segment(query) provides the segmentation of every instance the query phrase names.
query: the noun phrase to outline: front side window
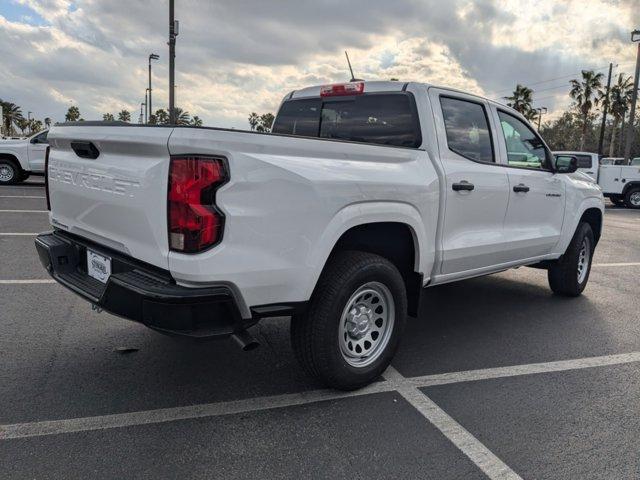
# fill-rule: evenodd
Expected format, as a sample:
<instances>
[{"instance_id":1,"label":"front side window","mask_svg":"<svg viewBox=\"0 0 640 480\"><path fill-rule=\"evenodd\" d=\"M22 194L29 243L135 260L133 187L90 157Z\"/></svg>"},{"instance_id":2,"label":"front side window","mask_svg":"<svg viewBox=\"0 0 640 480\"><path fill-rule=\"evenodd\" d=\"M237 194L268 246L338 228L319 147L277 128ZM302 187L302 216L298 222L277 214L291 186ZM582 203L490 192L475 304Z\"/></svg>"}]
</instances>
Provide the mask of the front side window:
<instances>
[{"instance_id":1,"label":"front side window","mask_svg":"<svg viewBox=\"0 0 640 480\"><path fill-rule=\"evenodd\" d=\"M441 97L441 103L448 145L449 149L458 154L475 161L484 162L495 162L491 134L485 109L483 105L474 102L448 97Z\"/></svg>"},{"instance_id":2,"label":"front side window","mask_svg":"<svg viewBox=\"0 0 640 480\"><path fill-rule=\"evenodd\" d=\"M532 129L519 119L502 111L498 111L502 129L505 139L509 166L515 167L539 169L549 169L550 160L548 151L539 136L536 135Z\"/></svg>"},{"instance_id":3,"label":"front side window","mask_svg":"<svg viewBox=\"0 0 640 480\"><path fill-rule=\"evenodd\" d=\"M32 141L33 144L48 144L47 135L48 137L48 131L46 131L42 133L33 138Z\"/></svg>"}]
</instances>

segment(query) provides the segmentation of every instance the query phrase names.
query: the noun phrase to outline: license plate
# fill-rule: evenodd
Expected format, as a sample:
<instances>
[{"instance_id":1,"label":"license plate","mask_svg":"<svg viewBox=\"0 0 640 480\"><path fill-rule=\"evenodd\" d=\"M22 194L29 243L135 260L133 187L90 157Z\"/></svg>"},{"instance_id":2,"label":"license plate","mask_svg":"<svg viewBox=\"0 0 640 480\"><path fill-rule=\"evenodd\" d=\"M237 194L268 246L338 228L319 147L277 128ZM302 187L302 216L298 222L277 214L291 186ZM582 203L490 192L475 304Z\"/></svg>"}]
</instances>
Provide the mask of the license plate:
<instances>
[{"instance_id":1,"label":"license plate","mask_svg":"<svg viewBox=\"0 0 640 480\"><path fill-rule=\"evenodd\" d=\"M99 254L90 250L87 250L87 271L88 275L103 283L106 283L111 273L111 258Z\"/></svg>"}]
</instances>

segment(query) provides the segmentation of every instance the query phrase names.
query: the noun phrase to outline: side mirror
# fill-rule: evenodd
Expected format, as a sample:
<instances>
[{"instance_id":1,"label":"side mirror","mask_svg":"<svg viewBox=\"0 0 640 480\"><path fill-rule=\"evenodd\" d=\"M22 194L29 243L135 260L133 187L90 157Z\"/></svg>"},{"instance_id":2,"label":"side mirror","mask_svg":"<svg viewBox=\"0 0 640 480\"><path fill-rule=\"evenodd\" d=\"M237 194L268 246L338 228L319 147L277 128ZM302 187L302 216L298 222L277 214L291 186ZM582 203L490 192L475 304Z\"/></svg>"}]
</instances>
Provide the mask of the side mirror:
<instances>
[{"instance_id":1,"label":"side mirror","mask_svg":"<svg viewBox=\"0 0 640 480\"><path fill-rule=\"evenodd\" d=\"M562 174L572 173L576 172L578 167L578 161L575 156L565 155L556 155L554 169L556 173L564 173Z\"/></svg>"}]
</instances>

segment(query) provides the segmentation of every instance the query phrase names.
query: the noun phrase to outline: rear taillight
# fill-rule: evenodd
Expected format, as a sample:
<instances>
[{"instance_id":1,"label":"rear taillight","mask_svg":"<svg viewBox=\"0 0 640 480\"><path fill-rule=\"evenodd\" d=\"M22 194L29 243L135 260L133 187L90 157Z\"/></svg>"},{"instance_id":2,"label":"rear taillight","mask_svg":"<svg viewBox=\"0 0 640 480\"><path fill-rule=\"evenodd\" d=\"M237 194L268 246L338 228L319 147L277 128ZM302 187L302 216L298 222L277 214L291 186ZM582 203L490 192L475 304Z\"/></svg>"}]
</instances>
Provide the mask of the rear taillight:
<instances>
[{"instance_id":1,"label":"rear taillight","mask_svg":"<svg viewBox=\"0 0 640 480\"><path fill-rule=\"evenodd\" d=\"M320 97L341 96L346 96L360 94L364 93L364 82L352 82L350 83L338 84L322 86L320 92Z\"/></svg>"},{"instance_id":2,"label":"rear taillight","mask_svg":"<svg viewBox=\"0 0 640 480\"><path fill-rule=\"evenodd\" d=\"M171 250L187 253L196 253L207 249L219 243L223 235L224 223L224 216L215 205L215 198L216 190L228 180L228 173L225 160L221 158L193 156L177 156L171 158L170 163L168 194L168 222L169 244Z\"/></svg>"},{"instance_id":3,"label":"rear taillight","mask_svg":"<svg viewBox=\"0 0 640 480\"><path fill-rule=\"evenodd\" d=\"M50 146L47 146L45 155L44 174L45 187L45 191L47 210L51 211L50 197L49 192L48 169L49 164Z\"/></svg>"}]
</instances>

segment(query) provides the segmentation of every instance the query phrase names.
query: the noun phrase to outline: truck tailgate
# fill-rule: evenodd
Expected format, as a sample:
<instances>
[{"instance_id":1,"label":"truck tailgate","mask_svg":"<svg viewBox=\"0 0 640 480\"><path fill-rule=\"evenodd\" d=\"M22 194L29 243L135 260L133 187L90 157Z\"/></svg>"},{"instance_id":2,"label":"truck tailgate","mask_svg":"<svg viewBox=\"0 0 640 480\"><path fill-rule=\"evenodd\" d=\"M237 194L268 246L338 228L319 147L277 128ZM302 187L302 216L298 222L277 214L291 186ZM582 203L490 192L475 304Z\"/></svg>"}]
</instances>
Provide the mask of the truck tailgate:
<instances>
[{"instance_id":1,"label":"truck tailgate","mask_svg":"<svg viewBox=\"0 0 640 480\"><path fill-rule=\"evenodd\" d=\"M51 208L51 222L53 226L94 241L160 268L168 268L167 212L167 189L169 162L168 140L172 132L171 128L95 126L59 126L52 129L49 135L51 149L49 158L48 179ZM97 150L98 158L87 158L93 155L84 153L92 144Z\"/></svg>"}]
</instances>

